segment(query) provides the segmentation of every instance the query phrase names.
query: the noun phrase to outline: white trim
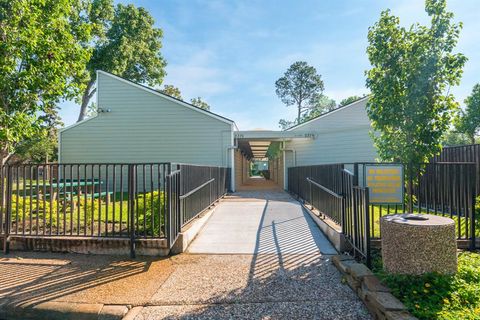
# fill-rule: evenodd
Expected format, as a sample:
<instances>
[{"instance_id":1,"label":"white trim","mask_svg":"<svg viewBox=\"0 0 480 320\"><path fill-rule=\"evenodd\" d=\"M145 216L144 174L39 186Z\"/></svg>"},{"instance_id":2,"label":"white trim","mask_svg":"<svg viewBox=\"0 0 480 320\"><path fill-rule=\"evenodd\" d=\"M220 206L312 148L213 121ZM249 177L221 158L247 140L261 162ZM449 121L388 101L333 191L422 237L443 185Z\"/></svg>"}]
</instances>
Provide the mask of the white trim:
<instances>
[{"instance_id":1,"label":"white trim","mask_svg":"<svg viewBox=\"0 0 480 320\"><path fill-rule=\"evenodd\" d=\"M295 126L287 129L284 131L290 131L295 130L304 126L305 125L310 123L314 121L328 116L337 112L356 105L361 102L362 102L370 97L368 95L358 100L347 105L343 106L331 111L312 119Z\"/></svg>"},{"instance_id":2,"label":"white trim","mask_svg":"<svg viewBox=\"0 0 480 320\"><path fill-rule=\"evenodd\" d=\"M83 120L75 123L73 124L60 129L59 130L59 134L60 134L65 131L75 127L91 120L96 118L98 116L98 112L97 115L94 116Z\"/></svg>"},{"instance_id":3,"label":"white trim","mask_svg":"<svg viewBox=\"0 0 480 320\"><path fill-rule=\"evenodd\" d=\"M57 139L58 146L57 155L58 160L56 161L59 163L61 163L61 150L62 146L61 141L61 132L59 131Z\"/></svg>"},{"instance_id":4,"label":"white trim","mask_svg":"<svg viewBox=\"0 0 480 320\"><path fill-rule=\"evenodd\" d=\"M231 173L231 182L230 180L231 186L231 191L234 192L235 192L236 188L235 183L235 150L233 147L230 149ZM231 128L231 146L234 146L235 142L234 133L234 123L232 123Z\"/></svg>"},{"instance_id":5,"label":"white trim","mask_svg":"<svg viewBox=\"0 0 480 320\"><path fill-rule=\"evenodd\" d=\"M283 189L286 190L288 189L288 183L287 178L288 178L287 174L286 165L286 154L285 145L285 141L282 142L283 158Z\"/></svg>"},{"instance_id":6,"label":"white trim","mask_svg":"<svg viewBox=\"0 0 480 320\"><path fill-rule=\"evenodd\" d=\"M223 118L210 112L207 112L199 108L192 106L187 103L182 101L163 94L153 89L149 88L143 86L130 81L109 73L101 70L97 70L97 82L98 80L98 75L100 73L130 85L166 99L170 101L178 104L211 117L226 123L230 124L234 123L234 121ZM98 94L98 87L97 89L97 96Z\"/></svg>"}]
</instances>

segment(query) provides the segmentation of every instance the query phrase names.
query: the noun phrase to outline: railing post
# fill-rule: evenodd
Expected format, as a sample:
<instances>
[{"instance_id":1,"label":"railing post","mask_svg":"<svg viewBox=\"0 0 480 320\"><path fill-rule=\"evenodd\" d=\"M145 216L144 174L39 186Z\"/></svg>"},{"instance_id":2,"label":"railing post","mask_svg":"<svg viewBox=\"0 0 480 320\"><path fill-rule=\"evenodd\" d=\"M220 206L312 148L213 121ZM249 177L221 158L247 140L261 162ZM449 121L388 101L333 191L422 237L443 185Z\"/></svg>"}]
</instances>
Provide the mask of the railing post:
<instances>
[{"instance_id":1,"label":"railing post","mask_svg":"<svg viewBox=\"0 0 480 320\"><path fill-rule=\"evenodd\" d=\"M129 229L130 237L130 254L131 258L136 258L135 245L135 211L136 177L136 165L132 164L128 164L128 199L129 209L128 207L130 224Z\"/></svg>"},{"instance_id":2,"label":"railing post","mask_svg":"<svg viewBox=\"0 0 480 320\"><path fill-rule=\"evenodd\" d=\"M171 210L172 212L171 203L171 199L172 195L171 188L171 172L170 170L167 176L166 174L165 181L165 196L166 206L167 212L165 217L166 219L165 223L166 227L166 233L167 243L170 249L171 245L172 230L171 221L172 223L171 216Z\"/></svg>"},{"instance_id":3,"label":"railing post","mask_svg":"<svg viewBox=\"0 0 480 320\"><path fill-rule=\"evenodd\" d=\"M368 187L365 187L364 192L364 201L365 223L365 248L366 264L368 268L371 268L371 252L370 231L370 226L369 205L369 191Z\"/></svg>"},{"instance_id":4,"label":"railing post","mask_svg":"<svg viewBox=\"0 0 480 320\"><path fill-rule=\"evenodd\" d=\"M358 186L359 181L358 177L359 173L358 163L354 163L354 171L353 184L354 186Z\"/></svg>"},{"instance_id":5,"label":"railing post","mask_svg":"<svg viewBox=\"0 0 480 320\"><path fill-rule=\"evenodd\" d=\"M312 184L308 179L307 177L307 182L309 185L309 200L308 200L310 204L312 211L314 208L313 201Z\"/></svg>"},{"instance_id":6,"label":"railing post","mask_svg":"<svg viewBox=\"0 0 480 320\"><path fill-rule=\"evenodd\" d=\"M10 244L9 236L11 224L11 207L12 181L11 168L10 166L6 166L7 177L6 186L5 202L6 206L5 211L5 225L4 246L3 250L5 254L9 254ZM1 182L4 183L4 181Z\"/></svg>"}]
</instances>

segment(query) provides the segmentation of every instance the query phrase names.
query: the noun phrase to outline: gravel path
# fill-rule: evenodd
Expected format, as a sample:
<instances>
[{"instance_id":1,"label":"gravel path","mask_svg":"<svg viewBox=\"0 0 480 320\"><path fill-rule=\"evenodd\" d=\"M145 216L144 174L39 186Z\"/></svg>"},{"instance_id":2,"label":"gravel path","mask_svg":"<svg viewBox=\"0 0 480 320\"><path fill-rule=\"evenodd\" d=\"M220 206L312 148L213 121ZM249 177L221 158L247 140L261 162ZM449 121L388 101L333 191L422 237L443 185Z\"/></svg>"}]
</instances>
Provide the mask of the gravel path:
<instances>
[{"instance_id":1,"label":"gravel path","mask_svg":"<svg viewBox=\"0 0 480 320\"><path fill-rule=\"evenodd\" d=\"M280 262L277 255L268 254L252 255L184 255L176 257L172 262L175 270L152 298L150 302L134 320L169 319L372 319L363 304L348 286L342 283L340 275L327 256L307 254L295 255L285 255Z\"/></svg>"}]
</instances>

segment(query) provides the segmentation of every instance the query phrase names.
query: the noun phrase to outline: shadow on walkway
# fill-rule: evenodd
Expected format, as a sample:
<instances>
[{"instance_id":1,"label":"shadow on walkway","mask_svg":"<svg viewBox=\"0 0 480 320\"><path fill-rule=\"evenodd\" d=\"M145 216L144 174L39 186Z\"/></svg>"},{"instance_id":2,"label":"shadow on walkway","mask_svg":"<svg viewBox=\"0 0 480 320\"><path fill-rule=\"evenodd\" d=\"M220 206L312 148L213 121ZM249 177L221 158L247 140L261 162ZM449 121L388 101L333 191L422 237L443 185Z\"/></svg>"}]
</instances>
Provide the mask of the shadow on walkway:
<instances>
[{"instance_id":1,"label":"shadow on walkway","mask_svg":"<svg viewBox=\"0 0 480 320\"><path fill-rule=\"evenodd\" d=\"M332 264L329 256L323 255L319 249L323 244L309 234L319 231L312 228L318 228L309 217L298 217L289 220L273 219L269 217L272 201L266 200L257 231L254 255L231 254L227 255L184 255L175 257L176 270L152 299L149 306L135 320L154 319L372 319L363 304L349 287L342 283L341 275ZM302 242L297 240L300 235L307 236L310 241ZM296 223L304 219L307 223ZM303 215L309 215L303 211Z\"/></svg>"},{"instance_id":2,"label":"shadow on walkway","mask_svg":"<svg viewBox=\"0 0 480 320\"><path fill-rule=\"evenodd\" d=\"M82 303L125 304L139 305L146 303L173 270L169 261L165 259L140 258L134 261L120 257L64 254L21 252L15 252L15 255L11 254L0 259L0 300L2 304L11 304L17 306L29 307L43 302L54 301L62 301Z\"/></svg>"}]
</instances>

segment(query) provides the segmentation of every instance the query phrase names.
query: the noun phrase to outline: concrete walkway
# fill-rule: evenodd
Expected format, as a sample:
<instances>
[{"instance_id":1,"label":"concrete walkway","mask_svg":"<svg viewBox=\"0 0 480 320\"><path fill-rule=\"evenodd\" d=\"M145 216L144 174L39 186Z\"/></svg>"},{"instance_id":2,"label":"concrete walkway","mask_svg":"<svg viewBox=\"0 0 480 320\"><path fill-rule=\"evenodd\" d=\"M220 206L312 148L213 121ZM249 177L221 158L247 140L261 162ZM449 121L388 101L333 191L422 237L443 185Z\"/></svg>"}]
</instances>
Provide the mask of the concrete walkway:
<instances>
[{"instance_id":1,"label":"concrete walkway","mask_svg":"<svg viewBox=\"0 0 480 320\"><path fill-rule=\"evenodd\" d=\"M215 254L261 254L265 253L282 255L283 254L314 254L318 252L329 255L337 253L333 247L316 225L308 214L299 203L282 190L275 189L273 190L262 190L258 191L246 190L238 192L229 197L219 205L205 227L190 246L188 252L192 253Z\"/></svg>"},{"instance_id":2,"label":"concrete walkway","mask_svg":"<svg viewBox=\"0 0 480 320\"><path fill-rule=\"evenodd\" d=\"M204 228L190 246L188 253L171 258L175 270L141 311L134 320L175 319L371 319L369 313L353 291L342 282L341 276L330 260L332 254L336 254L335 250L301 206L285 192L263 182L262 187L255 190L255 185L246 187L221 202Z\"/></svg>"}]
</instances>

